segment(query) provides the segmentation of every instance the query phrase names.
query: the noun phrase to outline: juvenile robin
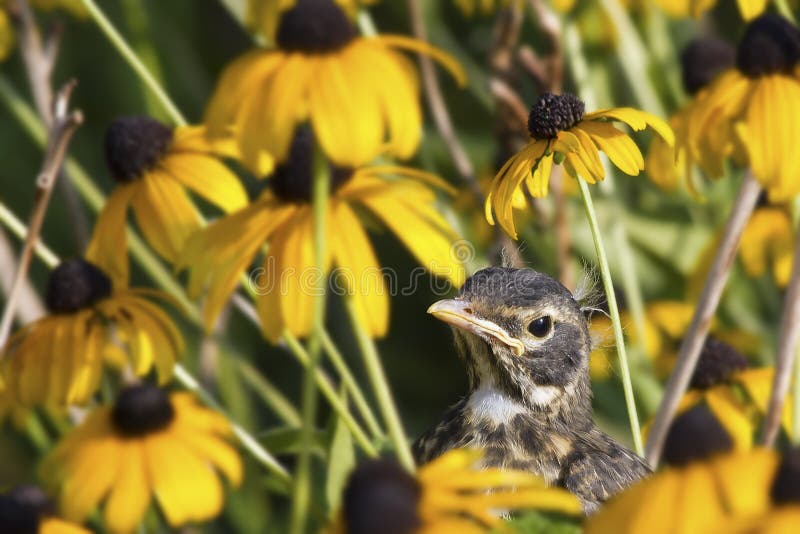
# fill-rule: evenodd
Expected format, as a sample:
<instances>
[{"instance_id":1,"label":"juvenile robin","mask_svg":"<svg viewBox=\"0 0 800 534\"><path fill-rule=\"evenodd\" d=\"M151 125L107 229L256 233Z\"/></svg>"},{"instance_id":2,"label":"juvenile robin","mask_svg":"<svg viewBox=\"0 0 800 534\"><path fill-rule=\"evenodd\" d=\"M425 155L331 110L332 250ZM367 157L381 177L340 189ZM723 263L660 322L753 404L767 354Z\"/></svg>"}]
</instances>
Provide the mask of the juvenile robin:
<instances>
[{"instance_id":1,"label":"juvenile robin","mask_svg":"<svg viewBox=\"0 0 800 534\"><path fill-rule=\"evenodd\" d=\"M422 465L452 448L482 448L485 452L481 467L499 467L528 470L540 475L550 483L564 487L579 497L587 514L597 508L600 503L651 472L644 460L600 430L594 424L588 362L591 346L587 319L571 292L549 276L527 269L492 267L478 272L467 280L456 298L435 302L427 312L452 326L458 354L466 364L469 381L469 393L446 413L442 421L422 435L413 446L416 459Z\"/></svg>"}]
</instances>

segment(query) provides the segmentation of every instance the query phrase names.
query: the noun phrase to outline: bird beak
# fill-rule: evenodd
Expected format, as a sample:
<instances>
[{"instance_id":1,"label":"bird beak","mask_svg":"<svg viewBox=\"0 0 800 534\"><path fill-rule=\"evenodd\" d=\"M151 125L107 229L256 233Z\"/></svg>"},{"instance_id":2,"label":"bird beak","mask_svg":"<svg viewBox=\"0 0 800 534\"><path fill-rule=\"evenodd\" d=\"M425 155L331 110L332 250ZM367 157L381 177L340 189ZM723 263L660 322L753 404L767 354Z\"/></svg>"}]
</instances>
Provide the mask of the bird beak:
<instances>
[{"instance_id":1,"label":"bird beak","mask_svg":"<svg viewBox=\"0 0 800 534\"><path fill-rule=\"evenodd\" d=\"M428 308L427 312L440 320L453 326L482 336L489 335L511 348L518 357L525 353L525 348L521 341L513 337L501 327L494 322L475 316L468 301L453 299L444 299L436 302Z\"/></svg>"}]
</instances>

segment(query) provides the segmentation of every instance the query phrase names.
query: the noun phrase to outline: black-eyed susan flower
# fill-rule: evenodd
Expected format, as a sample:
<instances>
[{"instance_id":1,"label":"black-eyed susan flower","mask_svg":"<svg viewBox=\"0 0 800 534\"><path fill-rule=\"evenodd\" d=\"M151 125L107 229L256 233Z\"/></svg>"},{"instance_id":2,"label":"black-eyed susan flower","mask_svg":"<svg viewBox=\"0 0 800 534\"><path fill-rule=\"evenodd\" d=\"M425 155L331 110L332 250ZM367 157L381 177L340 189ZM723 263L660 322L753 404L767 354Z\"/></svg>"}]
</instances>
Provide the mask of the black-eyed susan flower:
<instances>
[{"instance_id":1,"label":"black-eyed susan flower","mask_svg":"<svg viewBox=\"0 0 800 534\"><path fill-rule=\"evenodd\" d=\"M169 394L157 387L143 384L126 388L119 395L114 405L94 409L80 425L69 433L44 460L40 473L58 497L59 509L67 519L83 522L97 507L103 507L103 525L112 534L133 533L155 498L170 527L176 528L189 522L202 522L217 516L222 510L225 492L219 474L223 474L233 486L239 485L243 475L241 459L228 441L230 430L227 420L219 414L198 405L193 396L187 393Z\"/></svg>"},{"instance_id":2,"label":"black-eyed susan flower","mask_svg":"<svg viewBox=\"0 0 800 534\"><path fill-rule=\"evenodd\" d=\"M452 450L421 468L414 477L392 461L380 460L363 463L351 474L344 492L342 509L330 534L362 534L382 532L401 532L409 534L484 534L502 523L498 512L525 509L538 509L573 515L581 515L581 507L577 499L565 490L558 488L549 488L541 478L526 472L496 469L474 470L482 453L463 450Z\"/></svg>"},{"instance_id":3,"label":"black-eyed susan flower","mask_svg":"<svg viewBox=\"0 0 800 534\"><path fill-rule=\"evenodd\" d=\"M767 411L774 372L772 368L750 368L747 359L732 347L712 337L706 341L688 390L680 401L676 412L680 414L699 406L705 406L719 422L731 438L734 449L740 451L750 449L753 445L754 436ZM788 434L791 429L791 407L788 402L783 413L783 424Z\"/></svg>"},{"instance_id":4,"label":"black-eyed susan flower","mask_svg":"<svg viewBox=\"0 0 800 534\"><path fill-rule=\"evenodd\" d=\"M587 534L611 532L626 534L645 532L656 534L667 533L743 533L756 534L794 532L800 518L800 494L798 487L800 454L796 448L782 455L772 450L759 448L748 451L723 454L717 453L703 459L690 458L688 463L668 468L631 487L611 500L596 514L587 520L584 526ZM687 437L686 450L690 450L693 443L707 444L708 428L697 427Z\"/></svg>"},{"instance_id":5,"label":"black-eyed susan flower","mask_svg":"<svg viewBox=\"0 0 800 534\"><path fill-rule=\"evenodd\" d=\"M451 249L457 235L436 208L435 193L425 182L444 188L449 187L437 177L415 169L393 166L369 166L356 169L330 167L330 196L327 209L324 273L317 272L313 250L313 218L311 205L313 136L308 128L298 130L287 162L278 166L265 191L248 207L214 222L191 239L180 265L190 267L189 294L197 297L208 286L204 315L206 327L211 328L224 303L265 243L269 244L261 268L252 279L257 298L257 307L265 337L277 342L285 327L298 336L306 336L311 330L314 291L310 290L309 281L328 274L332 265L337 267L330 275L335 290L353 296L359 314L372 336L382 336L388 328L389 298L385 281L358 212L364 210L390 230L426 269L453 282L457 287L463 281L464 269Z\"/></svg>"},{"instance_id":6,"label":"black-eyed susan flower","mask_svg":"<svg viewBox=\"0 0 800 534\"><path fill-rule=\"evenodd\" d=\"M614 108L585 113L584 103L573 95L545 93L532 106L527 127L532 138L518 153L510 158L495 176L486 203L487 220L493 225L496 220L508 234L516 239L517 235L513 219L513 198L516 190L524 183L533 198L547 196L550 174L553 164L563 164L568 175L593 183L604 179L605 172L599 156L600 151L604 152L615 166L629 175L638 175L644 168L644 160L638 147L629 136L615 127L612 122L623 122L638 131L650 127L663 137L669 145L674 145L674 136L670 127L662 120L645 112L630 108Z\"/></svg>"},{"instance_id":7,"label":"black-eyed susan flower","mask_svg":"<svg viewBox=\"0 0 800 534\"><path fill-rule=\"evenodd\" d=\"M409 50L429 55L444 64L462 84L466 82L462 69L452 57L428 44L411 38L395 35L360 37L343 10L331 0L297 0L292 8L282 12L276 35L277 49L252 51L235 61L223 74L207 110L206 122L212 135L227 134L231 127L239 143L244 161L251 167L257 167L260 153L266 152L281 162L287 158L296 126L305 121L310 122L325 154L337 165L357 167L367 163L384 151L401 158L409 158L419 146L422 130L422 114L419 101L419 83L415 68L398 50Z\"/></svg>"},{"instance_id":8,"label":"black-eyed susan flower","mask_svg":"<svg viewBox=\"0 0 800 534\"><path fill-rule=\"evenodd\" d=\"M247 195L236 176L220 159L220 146L209 144L203 127L178 127L174 129L148 117L123 117L114 121L107 130L105 140L105 156L110 173L118 185L108 199L98 218L86 257L108 272L115 285L126 285L128 278L127 242L125 226L128 210L132 210L138 225L147 241L155 251L170 262L175 262L187 238L200 228L201 222L198 212L187 193L186 188L229 213L247 204Z\"/></svg>"},{"instance_id":9,"label":"black-eyed susan flower","mask_svg":"<svg viewBox=\"0 0 800 534\"><path fill-rule=\"evenodd\" d=\"M183 340L177 328L161 307L145 297L167 298L161 292L145 289L113 288L110 278L94 265L82 259L72 259L62 263L53 270L48 281L45 301L50 313L45 317L25 326L13 335L2 350L0 369L7 385L3 394L25 406L40 404L57 405L86 403L99 387L105 358L124 350L132 371L138 375L145 375L155 368L162 384L171 378L175 361L183 351Z\"/></svg>"},{"instance_id":10,"label":"black-eyed susan flower","mask_svg":"<svg viewBox=\"0 0 800 534\"><path fill-rule=\"evenodd\" d=\"M800 168L800 156L792 141L800 136L800 122L791 119L800 115L800 81L797 74L797 68L800 61L800 30L779 15L765 14L750 22L737 50L736 68L725 71L710 85L705 96L697 101L698 111L692 118L694 125L688 132L690 149L697 153L707 150L728 156L739 154L746 156L746 161L755 177L768 192L771 201L778 202L789 199L800 191L800 182L797 178Z\"/></svg>"},{"instance_id":11,"label":"black-eyed susan flower","mask_svg":"<svg viewBox=\"0 0 800 534\"><path fill-rule=\"evenodd\" d=\"M744 230L740 241L739 256L746 274L756 277L770 271L778 287L785 287L790 279L793 260L793 235L791 217L784 206L760 206L754 211Z\"/></svg>"},{"instance_id":12,"label":"black-eyed susan flower","mask_svg":"<svg viewBox=\"0 0 800 534\"><path fill-rule=\"evenodd\" d=\"M54 515L51 504L42 490L34 486L20 486L5 494L0 494L0 527L4 533L15 534L91 534L89 531L77 525L61 520Z\"/></svg>"},{"instance_id":13,"label":"black-eyed susan flower","mask_svg":"<svg viewBox=\"0 0 800 534\"><path fill-rule=\"evenodd\" d=\"M702 169L710 169L709 174L713 177L719 176L723 154L714 154L708 146L698 154L688 151L688 129L693 127L693 117L700 112L697 102L702 100L706 88L720 73L734 65L735 59L735 48L727 42L715 37L701 37L690 42L680 55L683 87L687 94L694 97L670 118L669 124L676 133L676 142L674 148L665 143L661 137L655 136L652 141L645 162L649 177L657 185L667 191L675 191L684 178L691 193L699 195L693 179L692 170L695 163Z\"/></svg>"}]
</instances>

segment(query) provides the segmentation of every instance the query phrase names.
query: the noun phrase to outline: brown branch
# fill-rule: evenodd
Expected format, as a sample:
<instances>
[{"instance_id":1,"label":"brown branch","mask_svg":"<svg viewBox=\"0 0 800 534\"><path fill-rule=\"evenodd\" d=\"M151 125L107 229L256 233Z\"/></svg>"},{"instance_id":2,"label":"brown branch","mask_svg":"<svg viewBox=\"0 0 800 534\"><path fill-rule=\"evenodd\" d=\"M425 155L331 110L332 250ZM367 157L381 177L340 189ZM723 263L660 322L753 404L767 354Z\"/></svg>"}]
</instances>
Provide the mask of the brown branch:
<instances>
[{"instance_id":1,"label":"brown branch","mask_svg":"<svg viewBox=\"0 0 800 534\"><path fill-rule=\"evenodd\" d=\"M52 113L53 121L48 133L47 149L41 171L36 180L36 187L31 214L28 225L28 232L17 269L0 324L0 346L4 346L9 334L15 313L16 303L20 297L36 244L38 240L51 195L64 159L69 142L76 129L83 121L83 114L79 111L70 112L68 108L70 96L76 84L74 80L65 85L58 93Z\"/></svg>"},{"instance_id":2,"label":"brown branch","mask_svg":"<svg viewBox=\"0 0 800 534\"><path fill-rule=\"evenodd\" d=\"M646 457L653 468L658 464L669 428L680 400L685 392L693 374L708 333L710 325L722 295L745 226L756 204L761 188L750 172L748 171L738 193L727 222L718 248L689 328L680 348L675 367L666 386L664 395L650 431L646 447Z\"/></svg>"},{"instance_id":3,"label":"brown branch","mask_svg":"<svg viewBox=\"0 0 800 534\"><path fill-rule=\"evenodd\" d=\"M28 0L12 0L8 8L20 41L20 53L22 57L36 110L47 128L52 127L53 117L52 107L54 97L51 79L58 55L63 29L63 25L54 25L44 38L40 31ZM80 198L69 180L58 180L60 189L71 217L71 224L78 248L82 250L89 239L89 223L82 209Z\"/></svg>"},{"instance_id":4,"label":"brown branch","mask_svg":"<svg viewBox=\"0 0 800 534\"><path fill-rule=\"evenodd\" d=\"M791 279L786 291L775 363L775 371L770 399L761 439L761 444L768 447L773 446L780 428L784 405L789 388L793 367L797 355L798 341L800 337L800 231L797 231ZM796 434L800 429L793 429Z\"/></svg>"},{"instance_id":5,"label":"brown branch","mask_svg":"<svg viewBox=\"0 0 800 534\"><path fill-rule=\"evenodd\" d=\"M466 151L458 138L443 96L433 62L429 56L419 54L419 62L425 96L436 126L447 147L457 171L461 178L472 190L479 201L479 205L483 206L484 196L478 184L473 166ZM414 35L418 40L427 41L427 33L419 0L408 0L408 6Z\"/></svg>"}]
</instances>

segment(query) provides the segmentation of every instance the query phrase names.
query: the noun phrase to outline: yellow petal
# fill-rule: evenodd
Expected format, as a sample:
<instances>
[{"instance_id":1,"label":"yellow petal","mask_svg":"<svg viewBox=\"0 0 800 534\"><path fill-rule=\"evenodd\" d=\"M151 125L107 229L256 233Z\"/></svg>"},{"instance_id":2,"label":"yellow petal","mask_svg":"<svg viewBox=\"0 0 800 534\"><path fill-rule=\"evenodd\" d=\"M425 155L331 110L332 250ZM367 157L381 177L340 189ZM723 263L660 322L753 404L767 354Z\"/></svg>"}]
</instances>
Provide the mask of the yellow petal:
<instances>
[{"instance_id":1,"label":"yellow petal","mask_svg":"<svg viewBox=\"0 0 800 534\"><path fill-rule=\"evenodd\" d=\"M736 0L742 17L745 21L749 21L762 13L766 9L767 0Z\"/></svg>"},{"instance_id":2,"label":"yellow petal","mask_svg":"<svg viewBox=\"0 0 800 534\"><path fill-rule=\"evenodd\" d=\"M644 161L641 153L636 145L628 135L615 128L612 124L600 122L582 121L578 127L588 133L595 145L607 155L614 165L627 174L635 176L644 168Z\"/></svg>"},{"instance_id":3,"label":"yellow petal","mask_svg":"<svg viewBox=\"0 0 800 534\"><path fill-rule=\"evenodd\" d=\"M227 212L233 212L246 206L248 202L247 194L235 174L220 161L209 155L197 153L170 153L162 162L163 167L169 175L195 193Z\"/></svg>"},{"instance_id":4,"label":"yellow petal","mask_svg":"<svg viewBox=\"0 0 800 534\"><path fill-rule=\"evenodd\" d=\"M389 322L389 299L381 270L366 234L352 209L345 202L339 202L335 208L334 217L336 230L332 233L334 240L332 244L334 259L337 265L332 281L336 292L352 296L356 311L362 322L373 337L381 337L385 335Z\"/></svg>"},{"instance_id":5,"label":"yellow petal","mask_svg":"<svg viewBox=\"0 0 800 534\"><path fill-rule=\"evenodd\" d=\"M675 142L675 138L673 130L664 120L649 113L629 107L616 108L600 110L584 115L582 122L587 121L591 121L603 118L623 122L636 131L644 130L648 126L654 130L670 146L674 146Z\"/></svg>"},{"instance_id":6,"label":"yellow petal","mask_svg":"<svg viewBox=\"0 0 800 534\"><path fill-rule=\"evenodd\" d=\"M144 516L150 502L150 489L144 461L142 446L138 440L129 440L122 443L120 448L121 460L117 475L105 504L104 515L104 525L111 533L125 534L134 532Z\"/></svg>"},{"instance_id":7,"label":"yellow petal","mask_svg":"<svg viewBox=\"0 0 800 534\"><path fill-rule=\"evenodd\" d=\"M747 414L747 408L738 401L726 385L710 388L705 395L705 399L711 411L719 421L731 437L734 445L734 449L739 451L752 449L754 428Z\"/></svg>"},{"instance_id":8,"label":"yellow petal","mask_svg":"<svg viewBox=\"0 0 800 534\"><path fill-rule=\"evenodd\" d=\"M126 287L129 279L129 263L127 253L126 220L128 208L133 197L142 184L139 182L118 186L108 198L95 224L92 237L86 252L86 259L95 264L111 278L115 287Z\"/></svg>"},{"instance_id":9,"label":"yellow petal","mask_svg":"<svg viewBox=\"0 0 800 534\"><path fill-rule=\"evenodd\" d=\"M429 44L419 40L400 35L382 35L371 38L391 47L404 49L427 55L437 61L451 73L459 85L463 87L467 85L467 78L465 73L458 61L451 55L444 51Z\"/></svg>"}]
</instances>

